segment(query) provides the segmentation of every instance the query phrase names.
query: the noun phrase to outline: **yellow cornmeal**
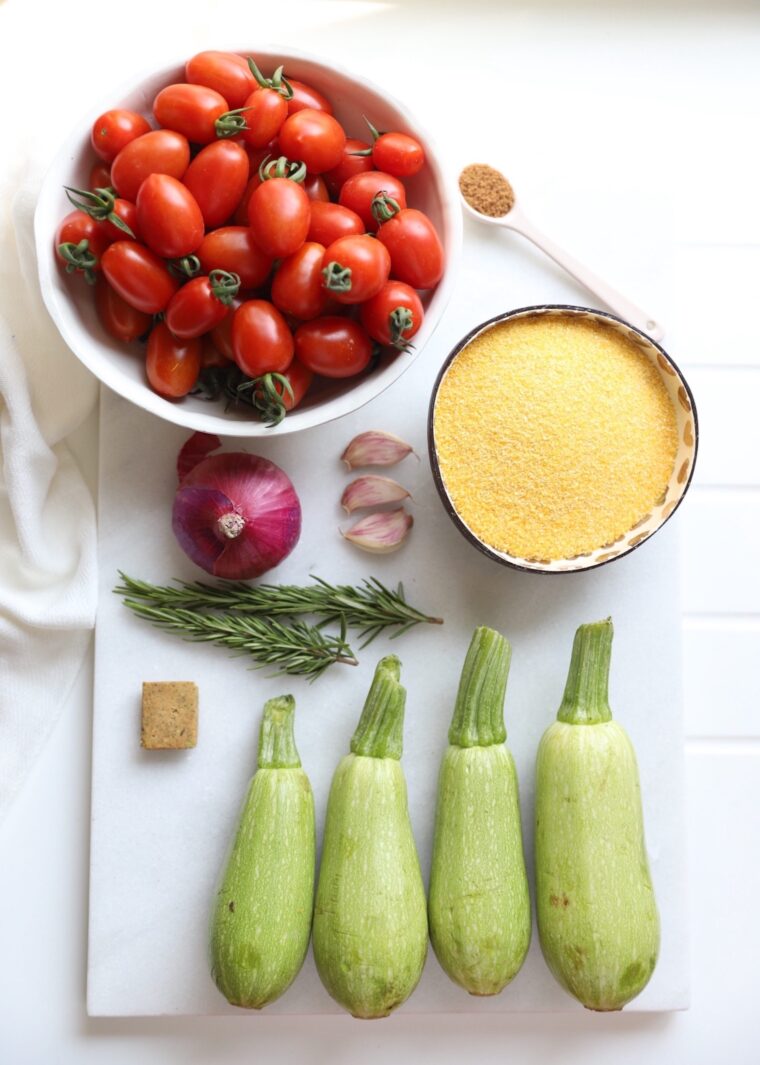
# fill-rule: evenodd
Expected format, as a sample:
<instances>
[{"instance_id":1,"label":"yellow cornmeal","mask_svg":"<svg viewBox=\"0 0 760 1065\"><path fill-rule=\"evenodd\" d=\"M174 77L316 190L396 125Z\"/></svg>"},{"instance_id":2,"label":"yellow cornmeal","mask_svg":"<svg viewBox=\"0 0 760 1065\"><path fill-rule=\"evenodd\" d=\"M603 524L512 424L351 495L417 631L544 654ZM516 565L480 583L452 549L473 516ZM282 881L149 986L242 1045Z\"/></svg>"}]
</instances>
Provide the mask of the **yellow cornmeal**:
<instances>
[{"instance_id":1,"label":"yellow cornmeal","mask_svg":"<svg viewBox=\"0 0 760 1065\"><path fill-rule=\"evenodd\" d=\"M614 542L645 517L664 492L673 468L677 447L676 413L657 369L631 340L609 327L568 315L514 319L494 326L473 340L453 361L440 386L434 410L434 433L441 473L450 498L463 521L487 545L517 557L546 560L568 558L589 552Z\"/></svg>"}]
</instances>

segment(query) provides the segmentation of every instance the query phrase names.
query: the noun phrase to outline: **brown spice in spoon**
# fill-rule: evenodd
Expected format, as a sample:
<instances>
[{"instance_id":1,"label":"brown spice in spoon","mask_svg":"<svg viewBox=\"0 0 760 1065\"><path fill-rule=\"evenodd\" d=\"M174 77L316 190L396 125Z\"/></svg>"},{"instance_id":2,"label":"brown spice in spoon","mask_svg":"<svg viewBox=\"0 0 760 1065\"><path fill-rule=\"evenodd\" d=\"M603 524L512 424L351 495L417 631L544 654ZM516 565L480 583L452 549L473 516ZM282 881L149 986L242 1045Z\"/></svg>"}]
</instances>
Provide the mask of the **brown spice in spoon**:
<instances>
[{"instance_id":1,"label":"brown spice in spoon","mask_svg":"<svg viewBox=\"0 0 760 1065\"><path fill-rule=\"evenodd\" d=\"M463 197L472 208L482 214L492 217L501 217L509 213L515 203L515 196L511 185L502 173L489 165L477 163L466 166L461 172L459 178L459 186Z\"/></svg>"}]
</instances>

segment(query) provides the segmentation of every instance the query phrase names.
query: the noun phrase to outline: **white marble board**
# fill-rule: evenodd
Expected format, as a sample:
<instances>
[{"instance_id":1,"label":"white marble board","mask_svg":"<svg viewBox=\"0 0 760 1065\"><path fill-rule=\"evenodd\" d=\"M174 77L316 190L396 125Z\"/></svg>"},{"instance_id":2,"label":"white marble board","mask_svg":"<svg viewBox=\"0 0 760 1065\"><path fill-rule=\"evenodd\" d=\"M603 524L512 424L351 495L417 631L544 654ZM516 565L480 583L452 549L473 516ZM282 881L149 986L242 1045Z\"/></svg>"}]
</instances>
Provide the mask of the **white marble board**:
<instances>
[{"instance_id":1,"label":"white marble board","mask_svg":"<svg viewBox=\"0 0 760 1065\"><path fill-rule=\"evenodd\" d=\"M684 850L680 623L678 577L678 518L631 555L591 573L547 576L519 573L493 563L464 541L445 514L433 487L425 451L427 402L436 370L454 343L474 324L504 309L547 301L595 303L535 256L518 257L514 239L468 227L459 292L433 338L406 375L390 391L351 417L302 434L250 444L288 470L303 501L303 537L290 558L269 576L273 581L303 582L312 572L333 581L352 582L372 573L390 584L402 579L410 602L446 618L443 627L420 626L393 644L381 638L361 654L359 668L335 667L313 685L296 678L270 678L214 647L186 644L133 618L111 592L118 569L154 582L202 576L176 546L169 523L177 452L188 433L142 412L104 390L101 403L100 600L96 639L88 991L88 1011L93 1016L233 1013L208 976L206 953L208 917L216 879L254 762L261 708L268 697L289 690L297 697L296 741L314 789L320 838L331 773L348 744L378 657L392 649L400 655L408 694L404 758L412 820L425 878L428 872L437 774L463 658L474 626L484 623L503 631L514 644L506 707L508 738L519 768L526 851L532 857L533 771L536 746L559 704L575 626L611 614L616 626L610 694L614 713L630 732L639 755L648 845L663 928L661 957L650 984L628 1010L670 1011L688 1006L687 913ZM352 435L371 426L395 431L415 445L421 461L409 458L393 473L413 492L414 531L402 551L385 557L364 555L341 540L339 497L348 478L337 458ZM526 964L512 985L496 998L473 999L447 979L430 951L421 984L402 1010L419 1013L553 1011L581 1009L554 981L543 961L535 933ZM139 711L142 680L196 680L201 691L198 748L187 752L145 752L139 748ZM320 984L310 954L295 984L268 1012L309 1014L339 1011ZM658 261L643 244L627 259L634 279Z\"/></svg>"}]
</instances>

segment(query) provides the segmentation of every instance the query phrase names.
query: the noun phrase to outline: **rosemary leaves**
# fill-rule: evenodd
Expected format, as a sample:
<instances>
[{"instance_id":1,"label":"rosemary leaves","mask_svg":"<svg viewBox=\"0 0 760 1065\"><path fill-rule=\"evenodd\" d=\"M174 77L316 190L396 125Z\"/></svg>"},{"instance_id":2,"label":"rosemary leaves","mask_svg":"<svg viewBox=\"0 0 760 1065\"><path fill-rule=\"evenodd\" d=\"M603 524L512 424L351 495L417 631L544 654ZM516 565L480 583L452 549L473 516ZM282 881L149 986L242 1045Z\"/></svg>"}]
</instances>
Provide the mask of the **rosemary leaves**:
<instances>
[{"instance_id":1,"label":"rosemary leaves","mask_svg":"<svg viewBox=\"0 0 760 1065\"><path fill-rule=\"evenodd\" d=\"M119 573L121 583L114 590L134 613L153 624L193 641L214 642L243 654L249 654L259 666L274 665L279 672L317 677L332 663L356 664L356 658L345 638L347 629L357 629L362 649L387 628L392 639L420 623L442 624L442 619L428 616L406 602L401 584L394 592L372 577L358 585L332 585L318 577L308 586L258 584L230 581L216 584L178 581L169 586L154 585ZM323 628L332 622L340 627L339 635L327 634ZM296 619L309 615L320 622L315 626Z\"/></svg>"}]
</instances>

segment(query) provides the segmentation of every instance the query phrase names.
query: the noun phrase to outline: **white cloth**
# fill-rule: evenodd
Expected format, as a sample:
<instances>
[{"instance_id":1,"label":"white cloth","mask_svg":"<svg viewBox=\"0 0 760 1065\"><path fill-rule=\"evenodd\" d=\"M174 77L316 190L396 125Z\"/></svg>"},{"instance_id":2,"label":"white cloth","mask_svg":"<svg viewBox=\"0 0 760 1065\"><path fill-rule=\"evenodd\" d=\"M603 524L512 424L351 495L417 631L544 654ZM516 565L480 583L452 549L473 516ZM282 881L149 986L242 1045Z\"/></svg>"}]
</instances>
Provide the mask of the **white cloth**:
<instances>
[{"instance_id":1,"label":"white cloth","mask_svg":"<svg viewBox=\"0 0 760 1065\"><path fill-rule=\"evenodd\" d=\"M85 656L94 622L97 590L95 512L89 492L64 438L79 425L97 399L97 382L66 347L44 309L37 280L32 231L35 192L30 187L17 194L13 214L17 259L5 258L0 271L0 821L8 809L59 716Z\"/></svg>"}]
</instances>

